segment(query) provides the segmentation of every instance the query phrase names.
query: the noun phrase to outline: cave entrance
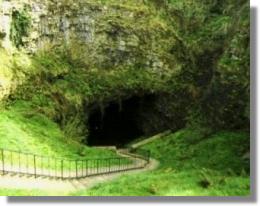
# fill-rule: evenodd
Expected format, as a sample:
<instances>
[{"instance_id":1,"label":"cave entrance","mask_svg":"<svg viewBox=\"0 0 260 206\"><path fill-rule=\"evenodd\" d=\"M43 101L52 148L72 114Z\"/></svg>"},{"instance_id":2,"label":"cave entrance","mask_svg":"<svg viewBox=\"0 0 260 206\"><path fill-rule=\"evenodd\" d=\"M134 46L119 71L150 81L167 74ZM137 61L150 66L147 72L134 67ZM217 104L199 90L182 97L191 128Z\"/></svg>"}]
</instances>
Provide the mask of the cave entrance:
<instances>
[{"instance_id":1,"label":"cave entrance","mask_svg":"<svg viewBox=\"0 0 260 206\"><path fill-rule=\"evenodd\" d=\"M143 135L144 135L140 125L142 109L147 106L146 102L151 102L152 95L142 96L143 97L135 96L125 100L121 101L121 103L115 102L111 102L107 104L103 110L99 108L93 110L90 114L88 122L89 130L88 145L93 146L111 146L111 145L119 147L123 146L133 140Z\"/></svg>"}]
</instances>

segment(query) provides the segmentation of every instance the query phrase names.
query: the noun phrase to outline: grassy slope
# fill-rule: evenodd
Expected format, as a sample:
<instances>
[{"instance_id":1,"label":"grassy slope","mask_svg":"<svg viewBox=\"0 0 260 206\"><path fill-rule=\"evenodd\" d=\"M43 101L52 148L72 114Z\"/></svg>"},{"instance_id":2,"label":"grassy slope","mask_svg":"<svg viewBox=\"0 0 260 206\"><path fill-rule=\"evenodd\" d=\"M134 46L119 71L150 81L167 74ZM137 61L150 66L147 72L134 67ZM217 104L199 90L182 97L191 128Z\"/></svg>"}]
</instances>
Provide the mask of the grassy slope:
<instances>
[{"instance_id":1,"label":"grassy slope","mask_svg":"<svg viewBox=\"0 0 260 206\"><path fill-rule=\"evenodd\" d=\"M189 136L193 134L190 130L182 130L165 138L153 142L144 146L145 149L150 149L154 158L160 160L161 164L160 168L152 172L133 175L125 175L113 182L101 184L89 190L76 192L72 195L87 195L119 196L124 195L131 196L142 195L146 196L155 195L184 196L227 196L250 195L250 184L248 174L244 171L248 170L249 163L242 159L244 148L248 148L249 138L247 134L230 132L221 132L202 140L199 135Z\"/></svg>"},{"instance_id":2,"label":"grassy slope","mask_svg":"<svg viewBox=\"0 0 260 206\"><path fill-rule=\"evenodd\" d=\"M95 158L113 157L118 156L113 152L108 150L100 149L93 149L82 145L67 138L66 137L57 124L53 122L43 115L32 112L30 114L30 106L26 103L20 101L7 109L1 109L0 116L0 147L6 149L20 150L24 152L28 152L41 155L50 156L72 158L80 158L82 157Z\"/></svg>"}]
</instances>

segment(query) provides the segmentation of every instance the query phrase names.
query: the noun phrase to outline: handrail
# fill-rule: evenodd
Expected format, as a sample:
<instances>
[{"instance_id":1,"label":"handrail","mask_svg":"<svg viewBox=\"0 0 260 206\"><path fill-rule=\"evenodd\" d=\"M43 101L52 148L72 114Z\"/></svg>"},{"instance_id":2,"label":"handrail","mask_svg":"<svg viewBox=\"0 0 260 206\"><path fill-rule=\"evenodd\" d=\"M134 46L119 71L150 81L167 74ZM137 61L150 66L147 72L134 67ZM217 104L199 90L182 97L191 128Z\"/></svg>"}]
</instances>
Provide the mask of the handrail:
<instances>
[{"instance_id":1,"label":"handrail","mask_svg":"<svg viewBox=\"0 0 260 206\"><path fill-rule=\"evenodd\" d=\"M115 172L119 172L129 170L144 168L149 162L150 155L149 152L142 152L140 155L140 151L135 151L131 149L127 149L128 151L128 158L124 157L98 158L91 158L73 159L47 156L39 155L31 153L8 149L0 148L0 167L3 175L7 173L23 174L28 175L33 175L36 179L36 177L43 176L66 179L80 178L89 177L87 176L97 175Z\"/></svg>"},{"instance_id":2,"label":"handrail","mask_svg":"<svg viewBox=\"0 0 260 206\"><path fill-rule=\"evenodd\" d=\"M0 147L0 151L1 150L12 152L18 153L26 155L34 155L38 157L47 158L54 158L58 160L58 159L61 160L75 161L88 160L94 160L105 159L109 159L113 158L116 159L121 157L101 158L83 158L75 159L69 158L55 157L44 155L37 154L28 152L23 152L20 150L7 149Z\"/></svg>"}]
</instances>

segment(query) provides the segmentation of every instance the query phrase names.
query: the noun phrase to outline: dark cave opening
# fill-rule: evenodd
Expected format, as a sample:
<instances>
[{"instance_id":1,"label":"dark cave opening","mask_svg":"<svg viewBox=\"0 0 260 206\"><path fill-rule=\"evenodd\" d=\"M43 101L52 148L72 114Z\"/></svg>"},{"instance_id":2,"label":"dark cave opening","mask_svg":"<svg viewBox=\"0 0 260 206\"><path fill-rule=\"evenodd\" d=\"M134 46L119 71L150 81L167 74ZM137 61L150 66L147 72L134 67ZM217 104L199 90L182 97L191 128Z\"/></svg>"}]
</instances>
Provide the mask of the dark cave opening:
<instances>
[{"instance_id":1,"label":"dark cave opening","mask_svg":"<svg viewBox=\"0 0 260 206\"><path fill-rule=\"evenodd\" d=\"M113 101L108 103L103 109L97 108L91 111L88 121L89 132L88 141L88 145L93 146L114 146L121 147L125 145L135 139L145 134L142 130L142 116L144 109L147 110L152 103L154 99L154 95L146 95L144 96L134 96L130 98L124 100L120 102Z\"/></svg>"}]
</instances>

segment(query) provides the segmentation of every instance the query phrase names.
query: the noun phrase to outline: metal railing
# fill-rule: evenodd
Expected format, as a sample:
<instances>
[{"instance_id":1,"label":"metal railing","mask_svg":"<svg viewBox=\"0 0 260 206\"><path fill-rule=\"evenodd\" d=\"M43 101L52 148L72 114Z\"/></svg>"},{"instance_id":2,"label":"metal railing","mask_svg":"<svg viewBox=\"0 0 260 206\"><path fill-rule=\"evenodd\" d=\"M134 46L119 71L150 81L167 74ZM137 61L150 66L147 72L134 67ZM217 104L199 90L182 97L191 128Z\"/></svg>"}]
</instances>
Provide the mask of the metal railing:
<instances>
[{"instance_id":1,"label":"metal railing","mask_svg":"<svg viewBox=\"0 0 260 206\"><path fill-rule=\"evenodd\" d=\"M66 179L82 178L94 175L125 171L130 170L144 168L149 162L150 157L148 152L140 151L139 149L131 150L133 149L128 149L123 152L127 157L104 158L96 159L71 159L59 158L37 155L13 150L9 150L0 148L0 166L2 174L11 173L29 175L33 176L36 178L41 176Z\"/></svg>"}]
</instances>

